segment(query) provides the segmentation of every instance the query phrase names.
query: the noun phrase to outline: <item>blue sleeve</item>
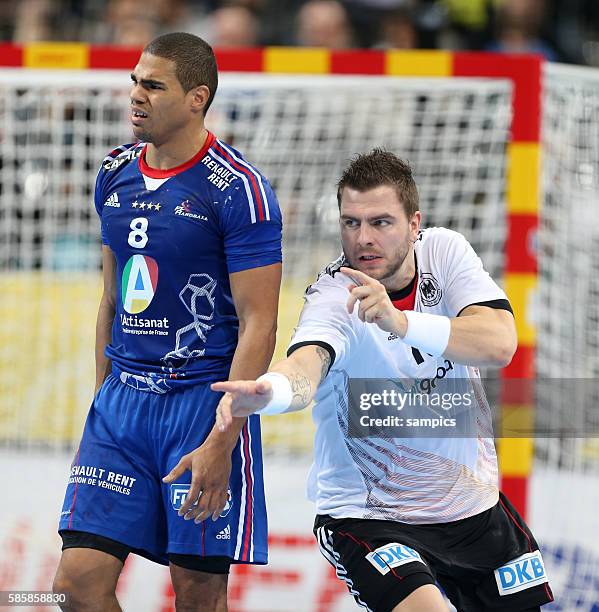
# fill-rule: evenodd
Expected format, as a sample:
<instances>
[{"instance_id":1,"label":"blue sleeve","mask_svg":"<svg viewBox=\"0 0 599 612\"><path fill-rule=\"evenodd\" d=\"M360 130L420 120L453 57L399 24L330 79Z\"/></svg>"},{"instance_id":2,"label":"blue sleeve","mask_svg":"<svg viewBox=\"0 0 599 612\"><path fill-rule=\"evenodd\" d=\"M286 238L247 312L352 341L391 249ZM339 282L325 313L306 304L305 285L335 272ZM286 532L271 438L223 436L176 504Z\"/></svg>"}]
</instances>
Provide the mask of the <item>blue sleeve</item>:
<instances>
[{"instance_id":1,"label":"blue sleeve","mask_svg":"<svg viewBox=\"0 0 599 612\"><path fill-rule=\"evenodd\" d=\"M104 225L102 221L102 214L104 207L105 198L103 192L105 172L101 167L96 179L94 194L94 202L97 213L100 219L102 244L107 245L108 243Z\"/></svg>"},{"instance_id":2,"label":"blue sleeve","mask_svg":"<svg viewBox=\"0 0 599 612\"><path fill-rule=\"evenodd\" d=\"M282 220L280 208L274 192L267 180L256 172L252 177L236 180L226 194L226 198L221 208L221 221L224 238L224 249L229 273L268 265L282 261L281 243L282 235Z\"/></svg>"}]
</instances>

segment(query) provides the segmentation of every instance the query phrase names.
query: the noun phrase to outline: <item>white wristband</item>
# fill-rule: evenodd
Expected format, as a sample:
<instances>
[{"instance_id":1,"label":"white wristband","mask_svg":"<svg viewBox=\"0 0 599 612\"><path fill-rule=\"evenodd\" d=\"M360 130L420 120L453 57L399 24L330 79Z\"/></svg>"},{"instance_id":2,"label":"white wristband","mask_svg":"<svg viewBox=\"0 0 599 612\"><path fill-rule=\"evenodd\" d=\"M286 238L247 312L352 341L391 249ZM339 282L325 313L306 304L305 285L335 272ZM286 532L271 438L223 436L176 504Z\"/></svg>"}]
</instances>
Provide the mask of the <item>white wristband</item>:
<instances>
[{"instance_id":1,"label":"white wristband","mask_svg":"<svg viewBox=\"0 0 599 612\"><path fill-rule=\"evenodd\" d=\"M404 311L408 321L408 325L406 334L403 339L406 344L422 350L427 353L435 357L441 356L446 350L449 340L451 328L450 318L444 316L412 311Z\"/></svg>"},{"instance_id":2,"label":"white wristband","mask_svg":"<svg viewBox=\"0 0 599 612\"><path fill-rule=\"evenodd\" d=\"M293 397L291 385L288 378L284 374L276 372L269 372L257 378L257 381L268 381L272 387L272 397L266 406L256 412L260 415L271 415L283 413L290 407Z\"/></svg>"}]
</instances>

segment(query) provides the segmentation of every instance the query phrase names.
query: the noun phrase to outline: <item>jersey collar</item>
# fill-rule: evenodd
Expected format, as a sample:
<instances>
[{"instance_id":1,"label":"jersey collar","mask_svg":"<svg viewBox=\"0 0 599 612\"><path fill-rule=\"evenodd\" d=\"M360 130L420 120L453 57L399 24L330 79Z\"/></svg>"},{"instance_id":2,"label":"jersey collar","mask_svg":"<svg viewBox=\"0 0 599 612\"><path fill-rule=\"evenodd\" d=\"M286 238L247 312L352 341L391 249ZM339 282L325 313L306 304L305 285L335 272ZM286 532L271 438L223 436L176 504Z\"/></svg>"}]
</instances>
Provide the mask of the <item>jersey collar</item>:
<instances>
[{"instance_id":1,"label":"jersey collar","mask_svg":"<svg viewBox=\"0 0 599 612\"><path fill-rule=\"evenodd\" d=\"M388 293L390 299L395 307L401 310L413 310L415 304L417 280L418 276L418 265L415 252L414 251L415 271L414 277L407 286L399 290Z\"/></svg>"},{"instance_id":2,"label":"jersey collar","mask_svg":"<svg viewBox=\"0 0 599 612\"><path fill-rule=\"evenodd\" d=\"M198 162L205 154L215 141L215 136L208 130L205 141L201 149L189 160L175 167L163 170L150 167L146 162L145 158L147 147L147 142L143 147L141 154L138 159L139 167L140 171L146 176L158 179L169 178L178 174L190 168Z\"/></svg>"}]
</instances>

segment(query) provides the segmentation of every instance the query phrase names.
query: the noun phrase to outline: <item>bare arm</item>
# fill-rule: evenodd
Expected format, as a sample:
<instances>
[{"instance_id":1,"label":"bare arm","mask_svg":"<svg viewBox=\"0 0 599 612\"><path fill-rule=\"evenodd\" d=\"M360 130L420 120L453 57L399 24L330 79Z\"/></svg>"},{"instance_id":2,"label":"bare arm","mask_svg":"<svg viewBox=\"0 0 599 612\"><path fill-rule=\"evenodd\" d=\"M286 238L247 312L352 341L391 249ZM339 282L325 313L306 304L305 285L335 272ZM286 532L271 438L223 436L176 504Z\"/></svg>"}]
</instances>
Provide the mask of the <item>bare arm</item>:
<instances>
[{"instance_id":1,"label":"bare arm","mask_svg":"<svg viewBox=\"0 0 599 612\"><path fill-rule=\"evenodd\" d=\"M95 356L96 368L95 394L98 392L104 381L111 371L111 361L105 355L105 348L111 342L113 321L114 321L116 305L116 264L114 256L109 246L102 245L103 291L99 306L96 327Z\"/></svg>"},{"instance_id":2,"label":"bare arm","mask_svg":"<svg viewBox=\"0 0 599 612\"><path fill-rule=\"evenodd\" d=\"M480 366L495 366L504 367L509 364L517 348L517 337L514 316L509 312L502 309L494 309L486 306L472 305L464 309L458 317L451 319L451 331L448 346L443 356L460 364Z\"/></svg>"},{"instance_id":3,"label":"bare arm","mask_svg":"<svg viewBox=\"0 0 599 612\"><path fill-rule=\"evenodd\" d=\"M312 401L319 386L326 376L331 364L331 358L329 352L320 346L314 345L301 346L286 359L280 361L272 367L270 371L282 373L289 379L293 393L293 399L288 412L300 410L308 406Z\"/></svg>"},{"instance_id":4,"label":"bare arm","mask_svg":"<svg viewBox=\"0 0 599 612\"><path fill-rule=\"evenodd\" d=\"M307 345L301 347L292 353L289 357L278 362L269 371L277 372L287 377L293 392L292 402L286 412L301 410L309 405L313 399L319 386L326 376L331 364L331 358L328 351L318 345ZM214 383L211 387L213 390L226 392L219 404L217 412L217 426L222 431L228 430L237 417L252 414L264 407L270 400L272 396L271 384L267 381L244 380Z\"/></svg>"},{"instance_id":5,"label":"bare arm","mask_svg":"<svg viewBox=\"0 0 599 612\"><path fill-rule=\"evenodd\" d=\"M266 371L272 358L276 341L277 317L281 275L281 263L272 265L236 273L230 276L231 289L240 324L238 344L233 359L229 376L229 380L255 379ZM206 441L226 445L231 452L245 423L245 418L235 419L234 425L226 434L214 427Z\"/></svg>"},{"instance_id":6,"label":"bare arm","mask_svg":"<svg viewBox=\"0 0 599 612\"><path fill-rule=\"evenodd\" d=\"M510 362L517 347L517 338L514 317L509 311L478 305L472 305L464 309L459 316L450 319L451 327L448 345L442 356L451 360L465 365L506 367ZM407 320L403 312L397 310L396 321L394 332L401 338L405 336L407 329Z\"/></svg>"},{"instance_id":7,"label":"bare arm","mask_svg":"<svg viewBox=\"0 0 599 612\"><path fill-rule=\"evenodd\" d=\"M231 291L239 320L238 344L233 359L229 377L232 381L239 378L255 378L266 370L274 352L276 337L276 326L281 273L281 263L230 274ZM221 431L215 425L201 446L181 458L179 462L163 480L166 484L175 481L188 469L192 472L191 488L179 513L188 520L194 519L197 524L211 515L215 521L226 502L231 466L231 455L247 418L238 418L227 431ZM197 506L193 505L201 493Z\"/></svg>"}]
</instances>

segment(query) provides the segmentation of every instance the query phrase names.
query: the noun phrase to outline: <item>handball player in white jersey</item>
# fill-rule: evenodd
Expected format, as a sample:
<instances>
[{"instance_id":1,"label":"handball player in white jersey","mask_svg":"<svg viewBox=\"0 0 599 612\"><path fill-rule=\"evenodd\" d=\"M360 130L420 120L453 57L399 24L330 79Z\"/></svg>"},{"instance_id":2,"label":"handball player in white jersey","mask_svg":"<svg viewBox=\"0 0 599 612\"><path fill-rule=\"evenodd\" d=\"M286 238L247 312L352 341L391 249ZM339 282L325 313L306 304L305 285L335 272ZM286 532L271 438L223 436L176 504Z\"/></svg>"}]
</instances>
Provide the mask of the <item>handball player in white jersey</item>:
<instances>
[{"instance_id":1,"label":"handball player in white jersey","mask_svg":"<svg viewBox=\"0 0 599 612\"><path fill-rule=\"evenodd\" d=\"M506 296L489 275L463 235L443 228L420 229L418 194L409 166L392 153L378 149L356 158L344 172L337 186L343 256L325 268L305 294L305 304L286 358L273 366L269 372L255 381L215 383L211 388L225 392L217 412L217 426L226 430L233 416L282 413L302 409L314 401L314 419L317 425L314 461L307 488L317 512L314 531L321 550L360 606L374 611L429 612L448 610L437 584L459 611L532 611L553 600L538 545L524 521L498 489L498 471L490 412L479 382L478 366L506 366L517 347L514 317ZM475 391L475 434L468 437L352 437L348 431L348 381L359 378L431 380L436 377L465 380Z\"/></svg>"}]
</instances>

